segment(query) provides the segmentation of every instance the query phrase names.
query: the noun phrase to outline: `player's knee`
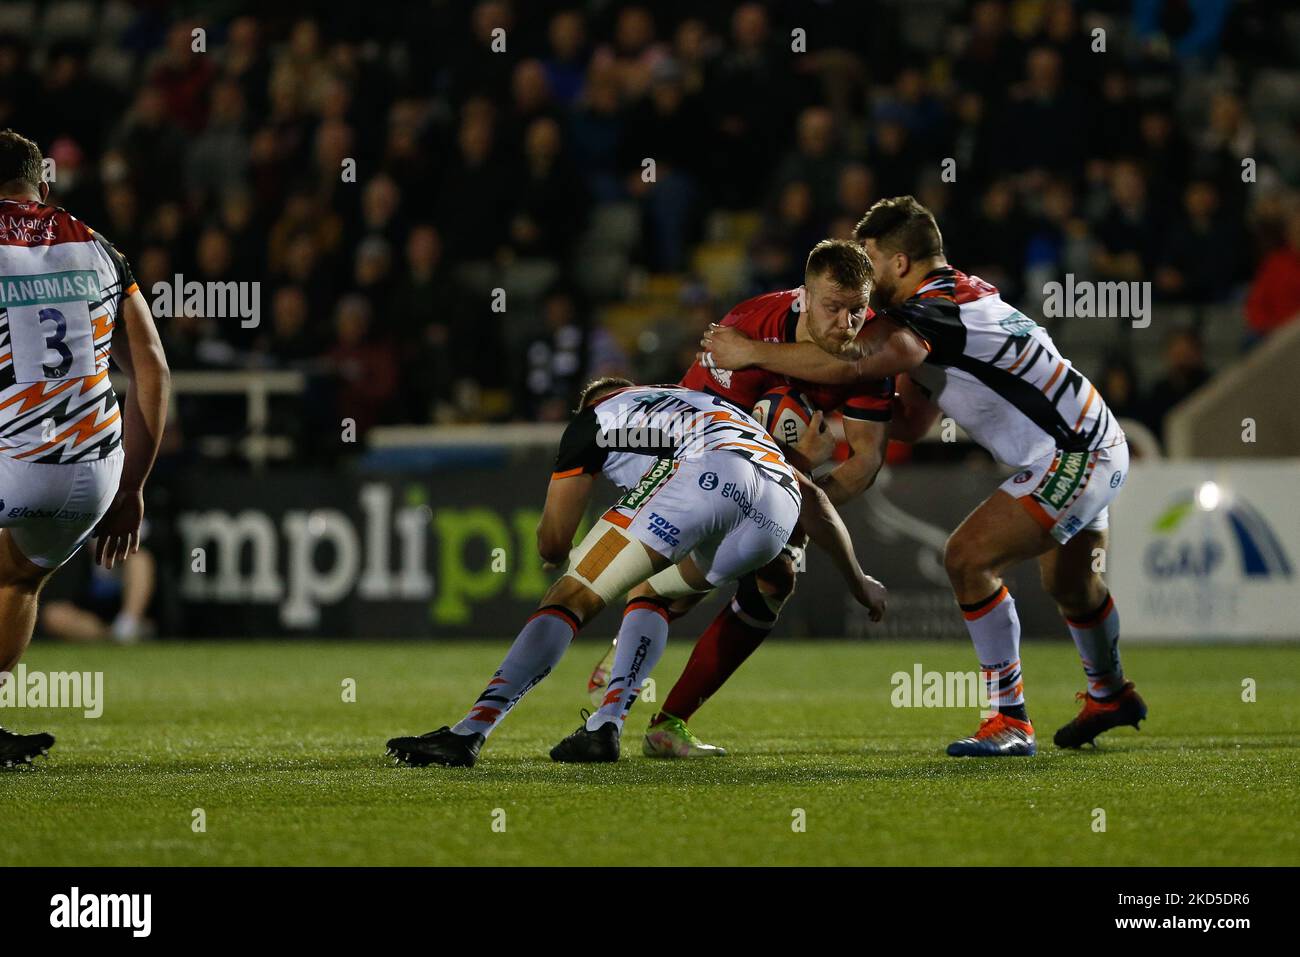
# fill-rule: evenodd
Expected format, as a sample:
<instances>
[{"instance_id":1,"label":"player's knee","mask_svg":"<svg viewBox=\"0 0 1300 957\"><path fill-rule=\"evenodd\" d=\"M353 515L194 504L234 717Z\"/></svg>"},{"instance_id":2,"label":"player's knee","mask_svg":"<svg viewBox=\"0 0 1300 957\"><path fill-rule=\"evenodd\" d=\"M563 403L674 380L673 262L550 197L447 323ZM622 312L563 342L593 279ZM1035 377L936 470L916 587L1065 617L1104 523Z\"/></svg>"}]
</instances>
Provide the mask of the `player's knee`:
<instances>
[{"instance_id":1,"label":"player's knee","mask_svg":"<svg viewBox=\"0 0 1300 957\"><path fill-rule=\"evenodd\" d=\"M19 548L11 533L7 531L0 537L0 587L7 587L26 592L38 592L46 579L52 574L53 570L36 564L27 558Z\"/></svg>"},{"instance_id":2,"label":"player's knee","mask_svg":"<svg viewBox=\"0 0 1300 957\"><path fill-rule=\"evenodd\" d=\"M565 574L550 587L538 607L559 606L573 614L580 624L584 624L605 607L605 601L591 589L575 578Z\"/></svg>"},{"instance_id":3,"label":"player's knee","mask_svg":"<svg viewBox=\"0 0 1300 957\"><path fill-rule=\"evenodd\" d=\"M654 589L649 585L648 580L636 586L627 593L627 597L629 601L641 598L650 598L657 597Z\"/></svg>"},{"instance_id":4,"label":"player's knee","mask_svg":"<svg viewBox=\"0 0 1300 957\"><path fill-rule=\"evenodd\" d=\"M755 574L751 572L738 579L736 592L733 602L733 608L737 610L743 619L756 626L766 628L774 624L780 609L780 603L773 604L764 593Z\"/></svg>"},{"instance_id":5,"label":"player's knee","mask_svg":"<svg viewBox=\"0 0 1300 957\"><path fill-rule=\"evenodd\" d=\"M736 598L736 606L755 622L770 625L775 622L784 605L793 594L797 577L793 562L789 557L783 554L763 568L742 577L738 583Z\"/></svg>"},{"instance_id":6,"label":"player's knee","mask_svg":"<svg viewBox=\"0 0 1300 957\"><path fill-rule=\"evenodd\" d=\"M981 556L975 542L969 538L953 535L946 541L943 557L944 566L951 582L957 584L983 571Z\"/></svg>"},{"instance_id":7,"label":"player's knee","mask_svg":"<svg viewBox=\"0 0 1300 957\"><path fill-rule=\"evenodd\" d=\"M1043 586L1058 606L1068 613L1082 613L1095 607L1102 599L1107 591L1104 581L1099 575L1090 572L1082 575L1043 574Z\"/></svg>"},{"instance_id":8,"label":"player's knee","mask_svg":"<svg viewBox=\"0 0 1300 957\"><path fill-rule=\"evenodd\" d=\"M10 565L0 571L0 587L13 589L18 592L34 594L39 593L44 583L50 576L52 570L33 567L28 568L18 567Z\"/></svg>"},{"instance_id":9,"label":"player's knee","mask_svg":"<svg viewBox=\"0 0 1300 957\"><path fill-rule=\"evenodd\" d=\"M776 601L779 607L794 593L797 577L793 560L783 552L779 557L757 571L755 575L760 589L769 601Z\"/></svg>"}]
</instances>

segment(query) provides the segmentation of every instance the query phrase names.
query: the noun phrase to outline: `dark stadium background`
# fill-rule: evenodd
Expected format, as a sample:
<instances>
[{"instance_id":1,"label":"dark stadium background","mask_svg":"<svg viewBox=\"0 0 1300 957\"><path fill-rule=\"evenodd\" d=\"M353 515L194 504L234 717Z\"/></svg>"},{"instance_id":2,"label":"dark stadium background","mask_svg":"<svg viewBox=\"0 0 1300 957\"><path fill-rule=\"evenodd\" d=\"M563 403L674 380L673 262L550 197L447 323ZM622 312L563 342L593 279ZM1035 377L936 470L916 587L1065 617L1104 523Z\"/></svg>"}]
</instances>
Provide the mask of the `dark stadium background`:
<instances>
[{"instance_id":1,"label":"dark stadium background","mask_svg":"<svg viewBox=\"0 0 1300 957\"><path fill-rule=\"evenodd\" d=\"M509 634L543 582L529 538L544 486L548 424L562 422L580 384L597 373L673 382L693 356L701 328L746 296L799 283L805 251L823 236L844 236L874 199L911 192L936 211L953 263L998 285L1008 300L1040 320L1043 283L1062 277L1152 282L1157 321L1141 331L1121 322L1043 320L1065 353L1095 381L1110 405L1158 450L1169 411L1300 313L1300 84L1297 11L1264 2L922 2L221 4L23 0L0 3L0 124L33 137L56 164L51 196L125 252L147 297L171 279L260 283L260 323L189 314L157 320L178 385L173 418L148 499L161 580L153 611L160 634ZM964 442L893 449L894 485L923 506L944 489L947 528L990 487L987 458ZM938 587L901 633L962 634ZM813 587L787 628L844 634L843 618L821 623ZM206 537L213 567L194 572L194 536ZM484 572L496 545L509 555L506 575ZM791 31L805 31L808 53L791 51ZM1105 30L1106 53L1090 51L1094 28ZM941 181L944 159L956 159L956 182ZM491 50L493 29L505 29L506 51ZM644 158L655 159L655 183L641 179ZM206 52L194 54L194 29L203 29ZM403 537L404 520L433 532ZM339 174L354 159L355 183Z\"/></svg>"}]
</instances>

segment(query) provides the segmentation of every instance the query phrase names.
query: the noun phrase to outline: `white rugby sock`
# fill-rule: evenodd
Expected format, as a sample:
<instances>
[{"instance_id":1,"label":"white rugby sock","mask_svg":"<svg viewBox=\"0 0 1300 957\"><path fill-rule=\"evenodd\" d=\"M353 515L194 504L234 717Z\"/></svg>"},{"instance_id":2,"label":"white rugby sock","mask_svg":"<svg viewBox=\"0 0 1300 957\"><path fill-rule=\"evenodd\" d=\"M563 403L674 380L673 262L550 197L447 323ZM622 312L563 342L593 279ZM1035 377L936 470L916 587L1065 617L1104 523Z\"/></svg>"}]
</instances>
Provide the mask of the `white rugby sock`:
<instances>
[{"instance_id":1,"label":"white rugby sock","mask_svg":"<svg viewBox=\"0 0 1300 957\"><path fill-rule=\"evenodd\" d=\"M1079 654L1088 682L1090 696L1099 699L1107 698L1121 691L1125 681L1118 648L1120 632L1120 619L1110 594L1097 610L1081 619L1065 619Z\"/></svg>"},{"instance_id":2,"label":"white rugby sock","mask_svg":"<svg viewBox=\"0 0 1300 957\"><path fill-rule=\"evenodd\" d=\"M641 691L641 682L650 674L665 650L669 628L669 618L666 605L661 599L635 599L627 604L617 639L616 653L602 706L587 719L587 730L595 730L605 723L615 722L620 729L629 711Z\"/></svg>"},{"instance_id":3,"label":"white rugby sock","mask_svg":"<svg viewBox=\"0 0 1300 957\"><path fill-rule=\"evenodd\" d=\"M985 679L991 706L998 710L1023 708L1024 701L1019 652L1020 627L1014 601L1004 585L998 591L983 601L961 606Z\"/></svg>"},{"instance_id":4,"label":"white rugby sock","mask_svg":"<svg viewBox=\"0 0 1300 957\"><path fill-rule=\"evenodd\" d=\"M457 734L479 733L488 736L525 694L546 677L563 656L580 624L567 609L552 605L538 610L528 621L515 640L498 670L466 716L450 729Z\"/></svg>"}]
</instances>

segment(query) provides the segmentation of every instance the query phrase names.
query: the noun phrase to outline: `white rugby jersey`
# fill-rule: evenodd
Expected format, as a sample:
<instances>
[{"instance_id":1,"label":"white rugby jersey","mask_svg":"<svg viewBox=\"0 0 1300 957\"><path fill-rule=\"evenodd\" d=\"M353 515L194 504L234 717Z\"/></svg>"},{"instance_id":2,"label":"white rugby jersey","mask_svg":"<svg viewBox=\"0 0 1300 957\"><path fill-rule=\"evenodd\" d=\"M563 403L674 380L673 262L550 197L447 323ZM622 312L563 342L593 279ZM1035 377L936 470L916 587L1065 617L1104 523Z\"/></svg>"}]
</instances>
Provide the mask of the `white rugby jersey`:
<instances>
[{"instance_id":1,"label":"white rugby jersey","mask_svg":"<svg viewBox=\"0 0 1300 957\"><path fill-rule=\"evenodd\" d=\"M925 362L908 374L931 395L932 399L975 440L1004 464L1021 469L1059 449L1065 451L1092 451L1124 442L1124 433L1095 387L1060 354L1046 330L1003 300L994 286L976 277L969 277L948 266L929 272L911 299L880 314L907 326L924 341L930 353Z\"/></svg>"},{"instance_id":2,"label":"white rugby jersey","mask_svg":"<svg viewBox=\"0 0 1300 957\"><path fill-rule=\"evenodd\" d=\"M630 489L643 477L651 459L687 460L709 452L725 452L748 458L760 477L778 484L799 501L796 477L775 442L756 420L724 399L679 386L659 385L628 387L609 393L575 416L562 437L552 478L601 472L621 489Z\"/></svg>"},{"instance_id":3,"label":"white rugby jersey","mask_svg":"<svg viewBox=\"0 0 1300 957\"><path fill-rule=\"evenodd\" d=\"M117 250L65 210L36 202L0 201L0 454L27 461L46 463L67 463L104 458L121 446L120 410L108 376L110 345L121 302L137 288L127 262Z\"/></svg>"}]
</instances>

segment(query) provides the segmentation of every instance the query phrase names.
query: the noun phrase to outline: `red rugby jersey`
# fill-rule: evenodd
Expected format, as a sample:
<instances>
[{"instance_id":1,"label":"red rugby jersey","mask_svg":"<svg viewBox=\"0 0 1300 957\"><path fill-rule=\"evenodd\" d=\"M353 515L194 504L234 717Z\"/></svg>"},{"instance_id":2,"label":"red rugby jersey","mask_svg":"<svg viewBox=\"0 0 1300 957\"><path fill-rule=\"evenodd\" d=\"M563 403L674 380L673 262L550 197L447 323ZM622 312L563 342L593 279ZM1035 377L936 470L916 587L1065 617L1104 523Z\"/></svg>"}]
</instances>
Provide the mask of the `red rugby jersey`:
<instances>
[{"instance_id":1,"label":"red rugby jersey","mask_svg":"<svg viewBox=\"0 0 1300 957\"><path fill-rule=\"evenodd\" d=\"M891 419L894 384L893 377L842 386L818 384L788 377L756 367L743 370L705 369L697 359L682 377L681 385L727 399L748 412L763 395L778 386L793 386L806 395L816 408L828 413L838 409L848 418L884 422ZM799 315L795 307L799 291L795 289L764 294L739 303L723 319L721 325L735 326L752 338L773 342L794 342Z\"/></svg>"}]
</instances>

